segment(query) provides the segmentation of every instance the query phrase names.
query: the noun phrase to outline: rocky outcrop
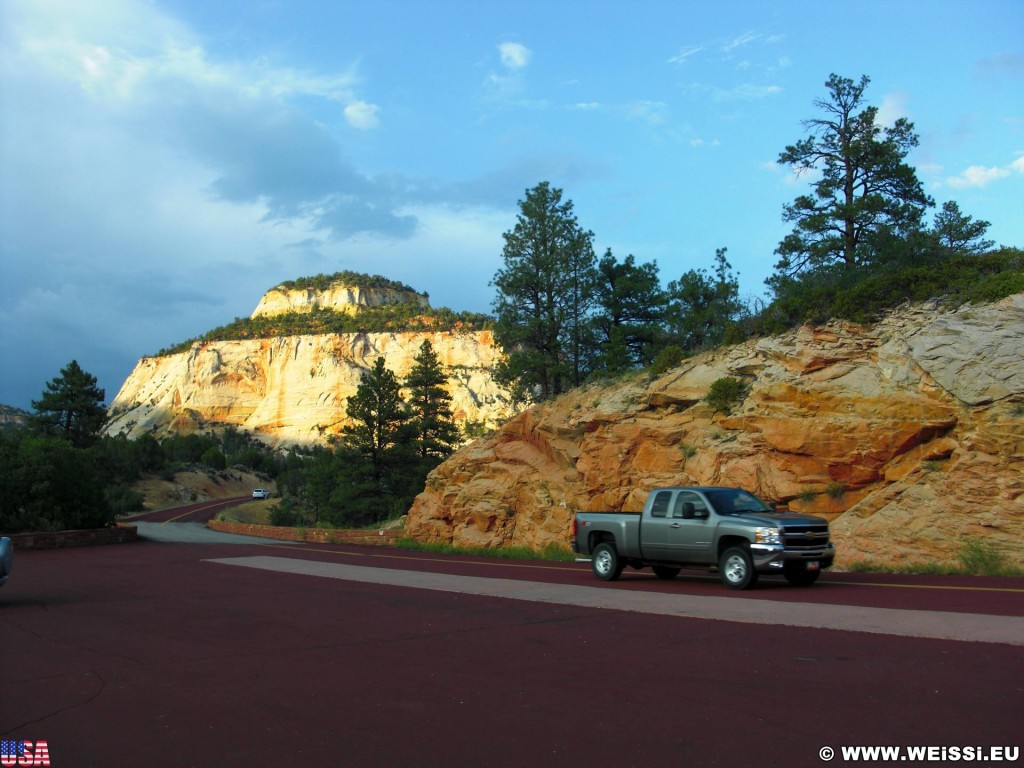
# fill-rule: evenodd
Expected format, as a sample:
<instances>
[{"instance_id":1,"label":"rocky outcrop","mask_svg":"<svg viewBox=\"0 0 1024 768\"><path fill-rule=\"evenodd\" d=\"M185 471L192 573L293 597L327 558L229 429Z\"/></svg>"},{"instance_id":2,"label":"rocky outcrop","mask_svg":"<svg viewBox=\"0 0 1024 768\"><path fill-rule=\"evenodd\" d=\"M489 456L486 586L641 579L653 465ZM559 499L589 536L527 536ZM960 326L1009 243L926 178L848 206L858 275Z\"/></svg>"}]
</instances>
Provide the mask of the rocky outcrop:
<instances>
[{"instance_id":1,"label":"rocky outcrop","mask_svg":"<svg viewBox=\"0 0 1024 768\"><path fill-rule=\"evenodd\" d=\"M456 422L494 428L511 414L502 398L505 393L495 384L490 373L502 356L489 331L440 331L292 336L240 341L198 342L185 352L140 360L110 405L106 432L131 437L196 432L230 425L248 431L271 445L321 443L340 432L349 421L346 412L346 398L355 394L364 372L381 356L400 380L409 374L424 340L429 340L440 361L449 371L448 386Z\"/></svg>"},{"instance_id":2,"label":"rocky outcrop","mask_svg":"<svg viewBox=\"0 0 1024 768\"><path fill-rule=\"evenodd\" d=\"M429 302L426 296L415 292L388 288L377 288L369 289L354 285L336 284L323 289L309 288L287 288L279 286L265 293L250 317L273 316L294 312L307 313L319 308L352 314L362 309L390 304L410 303L429 308Z\"/></svg>"},{"instance_id":3,"label":"rocky outcrop","mask_svg":"<svg viewBox=\"0 0 1024 768\"><path fill-rule=\"evenodd\" d=\"M793 509L824 515L831 520L841 566L859 560L952 562L965 539L982 539L998 548L1011 563L1024 564L1024 293L991 305L945 311L934 305L900 309L872 328L837 322L705 353L652 381L641 373L620 381L591 385L517 415L490 438L469 444L433 472L409 514L405 532L420 540L491 546L519 544L537 547L569 540L573 512L578 509L638 510L651 487L679 484L743 486ZM714 411L704 400L713 381L730 375L744 381L745 397L728 413Z\"/></svg>"}]
</instances>

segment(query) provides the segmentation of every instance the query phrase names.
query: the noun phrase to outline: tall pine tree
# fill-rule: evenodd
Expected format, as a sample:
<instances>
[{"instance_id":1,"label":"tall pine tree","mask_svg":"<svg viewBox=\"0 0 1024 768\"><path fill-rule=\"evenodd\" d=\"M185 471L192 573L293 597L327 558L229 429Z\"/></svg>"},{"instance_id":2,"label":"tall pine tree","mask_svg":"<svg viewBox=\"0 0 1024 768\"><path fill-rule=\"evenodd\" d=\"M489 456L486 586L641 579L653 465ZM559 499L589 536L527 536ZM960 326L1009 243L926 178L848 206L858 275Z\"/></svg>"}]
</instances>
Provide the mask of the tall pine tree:
<instances>
[{"instance_id":1,"label":"tall pine tree","mask_svg":"<svg viewBox=\"0 0 1024 768\"><path fill-rule=\"evenodd\" d=\"M96 442L106 419L106 410L103 404L106 392L97 386L97 378L83 370L75 359L60 371L60 375L46 384L46 388L40 400L31 402L35 413L30 421L35 430L44 434L68 440L74 447L86 447Z\"/></svg>"},{"instance_id":2,"label":"tall pine tree","mask_svg":"<svg viewBox=\"0 0 1024 768\"><path fill-rule=\"evenodd\" d=\"M340 492L346 496L345 502L352 507L352 523L362 523L384 518L400 510L409 492L410 442L410 413L400 394L400 385L394 373L386 367L384 357L378 357L373 368L364 375L355 395L347 398L347 413L353 423L344 428L338 452L343 459L344 477Z\"/></svg>"},{"instance_id":3,"label":"tall pine tree","mask_svg":"<svg viewBox=\"0 0 1024 768\"><path fill-rule=\"evenodd\" d=\"M508 354L507 362L498 369L496 376L502 383L521 393L529 393L542 400L555 396L582 382L592 362L593 346L588 336L596 275L591 232L582 229L575 218L571 201L562 202L562 191L543 182L525 193L515 227L504 234L503 265L491 282L498 292L493 304L496 316L495 338Z\"/></svg>"},{"instance_id":4,"label":"tall pine tree","mask_svg":"<svg viewBox=\"0 0 1024 768\"><path fill-rule=\"evenodd\" d=\"M429 340L424 340L415 359L415 364L404 383L409 393L409 405L412 414L411 425L415 433L413 446L427 472L450 455L459 443L460 435L452 414L452 398L445 386L447 379L442 366Z\"/></svg>"},{"instance_id":5,"label":"tall pine tree","mask_svg":"<svg viewBox=\"0 0 1024 768\"><path fill-rule=\"evenodd\" d=\"M823 114L803 122L811 135L784 149L777 162L791 167L798 173L817 170L821 177L812 183L813 193L803 195L784 207L784 220L796 225L775 250L780 257L775 274L767 283L777 290L798 273L840 265L849 272L878 258L875 238L890 233L905 236L918 230L924 210L935 203L926 195L914 169L904 161L919 141L911 122L902 117L889 127L878 124L878 108L864 104L864 92L871 80L865 75L858 82L832 74L826 84L830 98L814 102Z\"/></svg>"}]
</instances>

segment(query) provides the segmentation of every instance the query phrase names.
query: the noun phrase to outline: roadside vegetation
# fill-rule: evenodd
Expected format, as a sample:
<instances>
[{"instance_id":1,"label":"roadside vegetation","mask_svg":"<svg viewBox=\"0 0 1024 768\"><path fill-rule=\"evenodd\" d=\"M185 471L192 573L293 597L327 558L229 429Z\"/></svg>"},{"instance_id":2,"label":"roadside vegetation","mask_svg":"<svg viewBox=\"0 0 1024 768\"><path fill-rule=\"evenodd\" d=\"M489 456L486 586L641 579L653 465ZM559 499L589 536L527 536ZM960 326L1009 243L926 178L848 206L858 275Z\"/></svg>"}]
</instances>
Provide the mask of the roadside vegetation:
<instances>
[{"instance_id":1,"label":"roadside vegetation","mask_svg":"<svg viewBox=\"0 0 1024 768\"><path fill-rule=\"evenodd\" d=\"M566 546L553 543L538 550L522 546L494 547L483 547L461 546L449 544L419 542L409 538L403 538L396 541L396 546L402 549L449 555L460 555L504 559L531 560L541 560L563 562L574 562L576 555Z\"/></svg>"},{"instance_id":2,"label":"roadside vegetation","mask_svg":"<svg viewBox=\"0 0 1024 768\"><path fill-rule=\"evenodd\" d=\"M919 561L895 565L872 560L863 560L850 564L846 569L851 572L875 572L908 574L995 576L1024 576L1024 567L1009 563L1005 554L991 542L974 537L964 537L960 542L956 557L958 564L948 564Z\"/></svg>"}]
</instances>

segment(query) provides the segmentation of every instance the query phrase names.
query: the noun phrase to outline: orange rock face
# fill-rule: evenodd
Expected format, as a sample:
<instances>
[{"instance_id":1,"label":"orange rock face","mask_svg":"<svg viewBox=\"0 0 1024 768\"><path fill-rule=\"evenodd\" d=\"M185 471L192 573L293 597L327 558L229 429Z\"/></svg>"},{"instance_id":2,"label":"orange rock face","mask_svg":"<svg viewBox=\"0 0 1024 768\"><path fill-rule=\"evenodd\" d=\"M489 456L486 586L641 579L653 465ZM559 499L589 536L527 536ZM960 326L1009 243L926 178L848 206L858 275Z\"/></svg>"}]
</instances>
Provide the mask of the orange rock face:
<instances>
[{"instance_id":1,"label":"orange rock face","mask_svg":"<svg viewBox=\"0 0 1024 768\"><path fill-rule=\"evenodd\" d=\"M980 540L1000 551L1006 562L1024 565L1024 293L991 305L942 312L932 305L900 310L873 327L836 323L708 352L651 381L641 373L614 383L588 386L519 414L489 438L468 445L433 472L407 518L406 533L419 540L490 546L568 544L575 510L640 510L649 488L668 485L739 485L792 509L822 515L831 520L840 568L859 560L954 563L965 541ZM730 375L746 382L746 397L728 413L716 412L703 400L712 382Z\"/></svg>"}]
</instances>

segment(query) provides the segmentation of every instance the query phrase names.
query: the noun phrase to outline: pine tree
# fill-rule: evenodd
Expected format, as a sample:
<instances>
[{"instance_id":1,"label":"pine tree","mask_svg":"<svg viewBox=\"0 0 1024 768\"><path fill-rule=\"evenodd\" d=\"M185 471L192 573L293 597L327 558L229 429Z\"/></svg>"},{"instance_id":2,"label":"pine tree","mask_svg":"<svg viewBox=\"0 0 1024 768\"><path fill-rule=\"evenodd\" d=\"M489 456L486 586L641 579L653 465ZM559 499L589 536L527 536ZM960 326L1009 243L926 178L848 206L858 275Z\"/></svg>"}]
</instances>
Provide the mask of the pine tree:
<instances>
[{"instance_id":1,"label":"pine tree","mask_svg":"<svg viewBox=\"0 0 1024 768\"><path fill-rule=\"evenodd\" d=\"M805 121L810 136L786 148L777 161L800 173L816 169L822 176L812 184L813 194L803 195L784 207L784 220L795 224L793 232L784 238L775 252L781 257L776 266L777 274L767 281L775 288L802 272L840 265L848 272L877 258L873 241L878 235L889 233L906 236L918 230L925 207L935 204L925 193L914 169L903 161L919 141L912 124L903 117L887 128L877 123L878 108L864 105L864 92L870 81L866 75L858 82L832 74L826 84L830 99L814 101L824 115Z\"/></svg>"},{"instance_id":2,"label":"pine tree","mask_svg":"<svg viewBox=\"0 0 1024 768\"><path fill-rule=\"evenodd\" d=\"M399 383L394 373L385 366L384 358L379 356L371 370L366 373L355 394L347 399L347 412L353 423L342 430L341 444L336 448L339 485L331 498L331 506L336 509L347 524L360 525L384 519L407 508L414 493L412 489L420 479L416 470L417 460L410 447L412 432L410 422L411 414L401 396Z\"/></svg>"},{"instance_id":3,"label":"pine tree","mask_svg":"<svg viewBox=\"0 0 1024 768\"><path fill-rule=\"evenodd\" d=\"M667 323L671 339L683 350L696 351L721 343L729 323L737 319L742 310L742 304L738 297L739 283L726 257L726 248L716 249L714 280L702 269L690 270L677 281L673 281L668 285L669 306L667 312Z\"/></svg>"},{"instance_id":4,"label":"pine tree","mask_svg":"<svg viewBox=\"0 0 1024 768\"><path fill-rule=\"evenodd\" d=\"M429 340L424 340L415 359L415 364L404 384L409 393L409 404L412 414L411 423L415 431L413 446L421 461L432 467L450 455L458 445L460 437L458 428L455 424L451 406L452 397L445 387L447 379L440 362Z\"/></svg>"},{"instance_id":5,"label":"pine tree","mask_svg":"<svg viewBox=\"0 0 1024 768\"><path fill-rule=\"evenodd\" d=\"M31 402L35 413L30 421L37 432L68 440L74 447L86 447L96 442L106 419L106 410L103 404L106 392L97 386L97 378L80 368L76 360L72 360L66 367L61 370L60 375L46 384L46 389L40 400Z\"/></svg>"},{"instance_id":6,"label":"pine tree","mask_svg":"<svg viewBox=\"0 0 1024 768\"><path fill-rule=\"evenodd\" d=\"M653 262L637 265L634 256L630 255L619 264L609 248L598 264L595 296L598 310L592 321L597 344L600 351L599 364L603 370L614 373L649 364L653 358L653 348L659 335L659 328L664 314L666 297L659 284L657 264Z\"/></svg>"},{"instance_id":7,"label":"pine tree","mask_svg":"<svg viewBox=\"0 0 1024 768\"><path fill-rule=\"evenodd\" d=\"M582 382L592 362L593 348L588 335L596 274L591 232L582 230L576 219L571 201L562 202L562 191L542 182L525 194L515 228L504 234L503 265L491 282L498 292L493 304L496 315L495 338L508 354L508 359L495 373L500 382L519 391L530 391L539 399L553 397Z\"/></svg>"}]
</instances>

